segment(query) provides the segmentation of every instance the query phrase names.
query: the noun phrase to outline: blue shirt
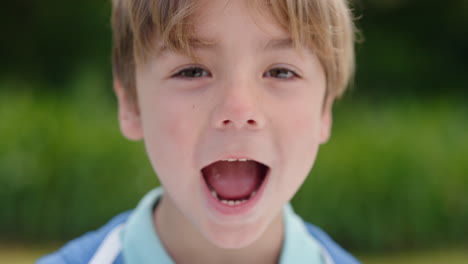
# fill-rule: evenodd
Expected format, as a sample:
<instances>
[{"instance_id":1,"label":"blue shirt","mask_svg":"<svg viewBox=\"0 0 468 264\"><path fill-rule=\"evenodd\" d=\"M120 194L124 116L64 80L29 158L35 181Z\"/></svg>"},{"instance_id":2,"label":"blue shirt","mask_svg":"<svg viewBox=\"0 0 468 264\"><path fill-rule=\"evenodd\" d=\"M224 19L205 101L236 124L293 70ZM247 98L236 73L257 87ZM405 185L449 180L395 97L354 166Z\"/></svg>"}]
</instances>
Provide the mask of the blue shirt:
<instances>
[{"instance_id":1,"label":"blue shirt","mask_svg":"<svg viewBox=\"0 0 468 264\"><path fill-rule=\"evenodd\" d=\"M134 212L128 220L121 234L121 239L123 246L123 255L126 263L150 263L156 259L158 263L165 264L172 264L174 263L166 251L158 236L153 224L153 207L162 194L163 188L157 188L149 193L143 198ZM299 263L324 264L328 253L320 245L314 237L310 236L305 226L302 221L293 211L290 205L287 205L283 211L285 227L285 238L280 259L280 263Z\"/></svg>"},{"instance_id":2,"label":"blue shirt","mask_svg":"<svg viewBox=\"0 0 468 264\"><path fill-rule=\"evenodd\" d=\"M139 203L136 209L131 212L124 213L116 217L99 230L88 233L81 237L70 242L58 251L39 260L37 264L58 263L155 263L167 264L174 263L168 254L158 237L153 224L153 209L163 192L163 188L156 188L148 193ZM284 226L284 239L279 262L282 264L286 263L349 264L360 263L340 247L321 230L315 226L304 222L293 210L289 204L283 208Z\"/></svg>"}]
</instances>

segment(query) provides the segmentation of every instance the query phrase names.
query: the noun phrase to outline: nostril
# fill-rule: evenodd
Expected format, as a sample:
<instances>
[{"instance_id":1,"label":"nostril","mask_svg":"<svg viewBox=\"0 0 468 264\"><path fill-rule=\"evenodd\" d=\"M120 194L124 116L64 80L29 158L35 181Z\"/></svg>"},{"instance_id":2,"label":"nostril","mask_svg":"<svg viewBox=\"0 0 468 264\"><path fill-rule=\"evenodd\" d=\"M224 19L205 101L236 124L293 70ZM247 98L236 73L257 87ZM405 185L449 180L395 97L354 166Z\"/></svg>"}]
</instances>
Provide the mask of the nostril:
<instances>
[{"instance_id":1,"label":"nostril","mask_svg":"<svg viewBox=\"0 0 468 264\"><path fill-rule=\"evenodd\" d=\"M246 123L250 126L257 126L257 122L255 120L251 119L248 119ZM235 122L230 121L232 120L227 119L223 121L222 122L222 126L224 127L230 125L230 124Z\"/></svg>"}]
</instances>

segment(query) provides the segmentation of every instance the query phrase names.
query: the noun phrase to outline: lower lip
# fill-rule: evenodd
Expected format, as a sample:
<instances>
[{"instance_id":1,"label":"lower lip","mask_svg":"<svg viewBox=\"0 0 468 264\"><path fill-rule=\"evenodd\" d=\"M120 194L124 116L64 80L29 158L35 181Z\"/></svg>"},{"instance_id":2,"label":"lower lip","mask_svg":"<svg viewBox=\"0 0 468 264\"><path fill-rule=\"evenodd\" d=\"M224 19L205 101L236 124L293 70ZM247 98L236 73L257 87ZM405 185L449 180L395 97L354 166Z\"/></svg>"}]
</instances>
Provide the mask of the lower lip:
<instances>
[{"instance_id":1,"label":"lower lip","mask_svg":"<svg viewBox=\"0 0 468 264\"><path fill-rule=\"evenodd\" d=\"M235 205L230 205L224 204L219 200L212 195L202 174L201 175L203 184L203 188L208 201L209 206L213 208L216 211L223 215L230 216L246 214L254 208L259 201L261 197L268 182L269 178L270 170L268 170L267 174L264 179L261 185L256 194L245 202L241 204Z\"/></svg>"}]
</instances>

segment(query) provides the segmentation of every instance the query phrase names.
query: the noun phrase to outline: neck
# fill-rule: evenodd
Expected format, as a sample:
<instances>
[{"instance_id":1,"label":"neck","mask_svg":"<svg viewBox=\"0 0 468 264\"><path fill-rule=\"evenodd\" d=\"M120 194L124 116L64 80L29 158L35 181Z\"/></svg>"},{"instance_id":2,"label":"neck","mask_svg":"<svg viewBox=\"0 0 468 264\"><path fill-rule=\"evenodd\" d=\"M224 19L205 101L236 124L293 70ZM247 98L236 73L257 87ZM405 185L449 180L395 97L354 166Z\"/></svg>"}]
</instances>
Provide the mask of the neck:
<instances>
[{"instance_id":1,"label":"neck","mask_svg":"<svg viewBox=\"0 0 468 264\"><path fill-rule=\"evenodd\" d=\"M282 246L283 236L283 217L281 213L272 221L260 238L247 247L239 249L228 249L220 248L208 241L184 215L177 208L169 196L165 193L161 199L153 215L153 221L159 237L167 252L176 263L258 263L259 259L264 263L278 263Z\"/></svg>"}]
</instances>

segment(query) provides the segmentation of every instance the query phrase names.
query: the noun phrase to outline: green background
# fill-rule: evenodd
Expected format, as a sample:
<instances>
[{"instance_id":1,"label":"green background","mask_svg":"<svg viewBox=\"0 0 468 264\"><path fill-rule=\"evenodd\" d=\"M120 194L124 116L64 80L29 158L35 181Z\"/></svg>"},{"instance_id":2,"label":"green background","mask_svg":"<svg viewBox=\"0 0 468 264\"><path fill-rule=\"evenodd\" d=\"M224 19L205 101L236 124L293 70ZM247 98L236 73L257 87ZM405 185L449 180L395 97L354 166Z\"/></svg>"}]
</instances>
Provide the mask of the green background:
<instances>
[{"instance_id":1,"label":"green background","mask_svg":"<svg viewBox=\"0 0 468 264\"><path fill-rule=\"evenodd\" d=\"M314 169L293 201L296 211L306 219L322 227L343 246L356 252L379 253L447 247L467 247L468 240L468 1L434 1L362 0L353 4L363 42L357 45L357 74L354 87L335 105L333 134L329 143L321 147ZM0 243L54 243L67 240L100 226L116 214L134 207L143 194L158 184L141 143L128 142L120 134L116 117L116 104L112 92L110 62L110 5L108 1L87 0L76 3L54 0L37 1L8 1L2 4L0 16L3 27L0 56Z\"/></svg>"}]
</instances>

